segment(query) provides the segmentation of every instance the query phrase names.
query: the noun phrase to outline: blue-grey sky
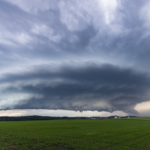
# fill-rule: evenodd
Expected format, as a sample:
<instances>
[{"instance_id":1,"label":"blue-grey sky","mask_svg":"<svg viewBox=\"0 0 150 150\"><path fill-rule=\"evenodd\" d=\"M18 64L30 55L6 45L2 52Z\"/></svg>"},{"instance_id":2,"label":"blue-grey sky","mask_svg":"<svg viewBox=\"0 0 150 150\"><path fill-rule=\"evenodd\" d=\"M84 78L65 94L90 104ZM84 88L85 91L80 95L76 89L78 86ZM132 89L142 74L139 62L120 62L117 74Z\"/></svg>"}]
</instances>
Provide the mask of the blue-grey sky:
<instances>
[{"instance_id":1,"label":"blue-grey sky","mask_svg":"<svg viewBox=\"0 0 150 150\"><path fill-rule=\"evenodd\" d=\"M97 114L105 112L109 114L116 112L121 112L122 114L149 115L150 111L150 71L149 67L150 61L150 0L73 0L0 0L0 93L0 106L1 112L10 112L6 115L13 115L16 111L22 115L28 114L61 115L79 115L80 113L87 116L96 112Z\"/></svg>"}]
</instances>

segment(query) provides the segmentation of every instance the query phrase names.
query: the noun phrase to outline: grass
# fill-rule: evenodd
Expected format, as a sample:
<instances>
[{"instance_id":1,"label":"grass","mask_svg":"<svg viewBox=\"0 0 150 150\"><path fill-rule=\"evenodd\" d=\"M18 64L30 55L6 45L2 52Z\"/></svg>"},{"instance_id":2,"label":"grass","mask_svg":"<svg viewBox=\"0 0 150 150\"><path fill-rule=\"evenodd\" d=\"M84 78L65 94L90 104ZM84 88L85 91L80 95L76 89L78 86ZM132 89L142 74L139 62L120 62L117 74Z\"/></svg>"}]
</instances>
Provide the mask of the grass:
<instances>
[{"instance_id":1,"label":"grass","mask_svg":"<svg viewBox=\"0 0 150 150\"><path fill-rule=\"evenodd\" d=\"M143 117L139 118L135 118L121 119L115 119L93 120L61 120L39 121L11 121L6 122L2 121L0 123L0 149L3 150L36 150L150 150L150 118Z\"/></svg>"}]
</instances>

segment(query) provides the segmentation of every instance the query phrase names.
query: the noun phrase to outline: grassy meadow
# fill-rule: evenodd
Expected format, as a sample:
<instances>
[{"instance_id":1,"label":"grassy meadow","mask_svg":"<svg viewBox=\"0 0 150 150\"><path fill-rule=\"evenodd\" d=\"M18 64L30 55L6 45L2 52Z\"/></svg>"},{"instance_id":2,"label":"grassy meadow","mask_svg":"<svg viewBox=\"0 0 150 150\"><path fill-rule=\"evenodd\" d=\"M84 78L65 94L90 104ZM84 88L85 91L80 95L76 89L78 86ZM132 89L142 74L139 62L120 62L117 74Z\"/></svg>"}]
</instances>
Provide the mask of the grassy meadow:
<instances>
[{"instance_id":1,"label":"grassy meadow","mask_svg":"<svg viewBox=\"0 0 150 150\"><path fill-rule=\"evenodd\" d=\"M135 118L121 119L114 119L92 120L60 120L38 121L0 121L0 149L5 150L9 150L13 149L20 150L150 150L150 118L139 118Z\"/></svg>"}]
</instances>

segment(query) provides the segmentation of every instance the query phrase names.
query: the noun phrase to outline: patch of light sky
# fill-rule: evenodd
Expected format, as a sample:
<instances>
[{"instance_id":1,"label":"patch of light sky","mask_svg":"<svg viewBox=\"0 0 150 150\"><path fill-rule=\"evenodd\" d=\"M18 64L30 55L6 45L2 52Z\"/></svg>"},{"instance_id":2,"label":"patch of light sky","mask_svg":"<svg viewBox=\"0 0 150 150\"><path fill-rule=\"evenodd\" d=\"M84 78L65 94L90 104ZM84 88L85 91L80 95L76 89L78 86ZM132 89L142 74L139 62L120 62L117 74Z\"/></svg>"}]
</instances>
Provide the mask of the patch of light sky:
<instances>
[{"instance_id":1,"label":"patch of light sky","mask_svg":"<svg viewBox=\"0 0 150 150\"><path fill-rule=\"evenodd\" d=\"M114 18L114 14L117 6L117 1L115 0L110 0L112 1L108 0L99 0L100 5L101 9L102 7L104 12L106 24L108 24L108 26L111 22L111 20L112 22Z\"/></svg>"},{"instance_id":2,"label":"patch of light sky","mask_svg":"<svg viewBox=\"0 0 150 150\"><path fill-rule=\"evenodd\" d=\"M146 102L143 102L136 105L134 109L138 111L139 112L142 117L142 115L145 116L150 116L150 101Z\"/></svg>"},{"instance_id":3,"label":"patch of light sky","mask_svg":"<svg viewBox=\"0 0 150 150\"><path fill-rule=\"evenodd\" d=\"M24 110L10 110L0 111L0 116L26 116L31 115L29 116L33 115L46 116L53 116L58 117L58 116L62 117L64 116L73 117L90 117L95 116L102 117L106 117L114 115L123 116L121 117L126 116L128 115L128 114L121 111L115 111L111 113L109 112L101 111L103 112L93 111L84 111L82 112L78 111L74 112L76 111L64 110L51 110L35 109L29 110L31 109L28 109Z\"/></svg>"}]
</instances>

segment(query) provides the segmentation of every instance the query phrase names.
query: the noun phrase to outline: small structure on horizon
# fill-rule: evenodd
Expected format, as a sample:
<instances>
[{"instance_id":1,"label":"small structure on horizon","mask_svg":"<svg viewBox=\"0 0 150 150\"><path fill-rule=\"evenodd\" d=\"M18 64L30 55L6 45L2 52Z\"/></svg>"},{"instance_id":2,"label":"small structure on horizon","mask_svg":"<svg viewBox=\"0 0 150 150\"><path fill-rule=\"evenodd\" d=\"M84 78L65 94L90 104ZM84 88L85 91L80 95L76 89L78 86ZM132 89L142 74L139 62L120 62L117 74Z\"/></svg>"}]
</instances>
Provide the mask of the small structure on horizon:
<instances>
[{"instance_id":1,"label":"small structure on horizon","mask_svg":"<svg viewBox=\"0 0 150 150\"><path fill-rule=\"evenodd\" d=\"M115 116L115 119L119 117Z\"/></svg>"}]
</instances>

